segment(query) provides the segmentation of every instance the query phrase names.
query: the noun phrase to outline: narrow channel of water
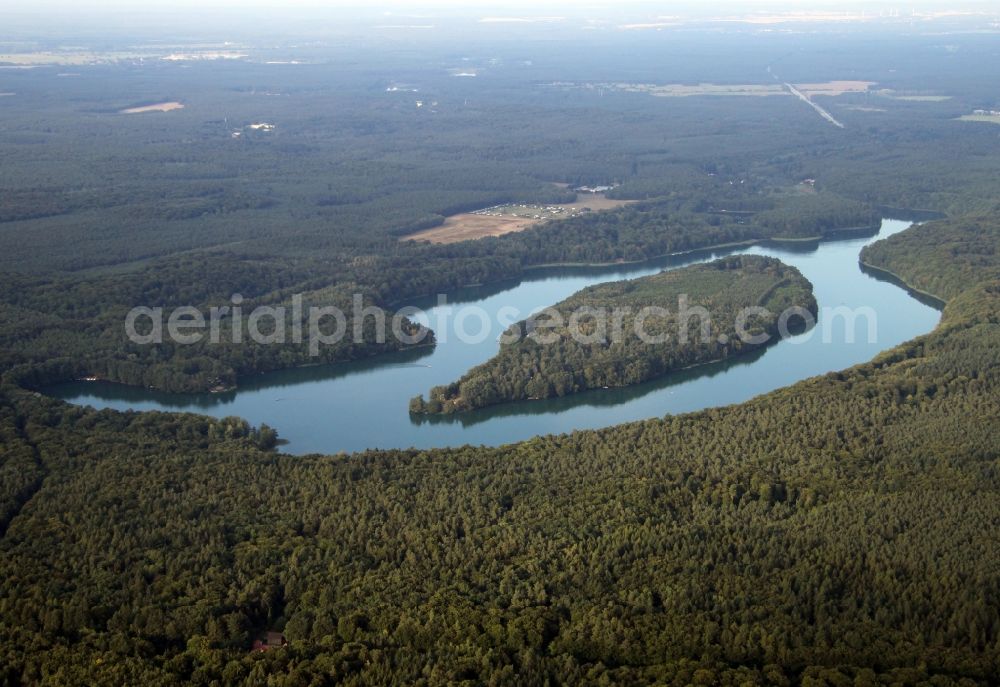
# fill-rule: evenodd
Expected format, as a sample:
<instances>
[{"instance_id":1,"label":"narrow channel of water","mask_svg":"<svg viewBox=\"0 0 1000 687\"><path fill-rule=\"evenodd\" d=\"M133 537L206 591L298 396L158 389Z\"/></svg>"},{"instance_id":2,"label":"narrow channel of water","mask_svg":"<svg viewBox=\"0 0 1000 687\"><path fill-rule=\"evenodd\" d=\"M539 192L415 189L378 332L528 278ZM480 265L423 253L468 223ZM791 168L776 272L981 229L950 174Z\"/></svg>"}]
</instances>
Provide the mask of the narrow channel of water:
<instances>
[{"instance_id":1,"label":"narrow channel of water","mask_svg":"<svg viewBox=\"0 0 1000 687\"><path fill-rule=\"evenodd\" d=\"M523 402L449 417L415 418L408 413L409 398L451 381L496 354L500 327L480 343L464 343L451 333L435 347L354 363L280 371L241 381L239 391L223 394L168 394L102 382L76 382L53 387L45 391L72 403L102 408L196 412L220 417L238 415L255 424L268 423L289 443L282 450L295 454L349 452L372 448L436 447L469 444L499 445L539 435L602 427L630 421L737 403L797 381L871 360L878 352L930 331L938 323L940 312L896 285L863 272L857 260L862 246L908 228L910 222L885 218L877 236L815 242L780 242L672 257L631 265L594 268L557 268L536 271L520 283L463 290L449 295L450 306L477 306L489 314L515 307L522 317L561 300L584 287L603 282L641 276L738 253L772 256L796 267L812 282L820 308L870 308L875 317L874 337L869 341L868 317L858 316L850 337L844 318L820 323L809 332L745 356L680 372L639 386L622 389L597 390L554 400ZM444 313L431 302L418 302L431 326ZM470 318L465 331L477 332L479 321Z\"/></svg>"}]
</instances>

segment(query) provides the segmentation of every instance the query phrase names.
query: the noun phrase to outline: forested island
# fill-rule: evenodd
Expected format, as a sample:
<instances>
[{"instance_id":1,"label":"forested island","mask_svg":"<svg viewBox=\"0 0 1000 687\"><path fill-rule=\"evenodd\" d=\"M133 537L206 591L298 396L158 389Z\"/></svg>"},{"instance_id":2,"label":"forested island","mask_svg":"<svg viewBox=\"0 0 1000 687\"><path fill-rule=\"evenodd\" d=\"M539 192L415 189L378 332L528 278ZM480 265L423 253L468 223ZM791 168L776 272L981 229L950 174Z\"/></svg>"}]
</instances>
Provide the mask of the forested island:
<instances>
[{"instance_id":1,"label":"forested island","mask_svg":"<svg viewBox=\"0 0 1000 687\"><path fill-rule=\"evenodd\" d=\"M785 322L787 327L806 326L808 317L815 321L816 303L809 283L797 270L775 259L756 256L735 256L637 279L601 284L583 290L530 319L514 324L505 334L498 355L473 369L453 384L432 389L428 400L413 398L410 412L431 414L460 412L511 401L563 396L585 390L638 384L679 369L723 359L778 341L781 314L789 313ZM764 309L741 317L748 307ZM793 307L799 314L790 317Z\"/></svg>"}]
</instances>

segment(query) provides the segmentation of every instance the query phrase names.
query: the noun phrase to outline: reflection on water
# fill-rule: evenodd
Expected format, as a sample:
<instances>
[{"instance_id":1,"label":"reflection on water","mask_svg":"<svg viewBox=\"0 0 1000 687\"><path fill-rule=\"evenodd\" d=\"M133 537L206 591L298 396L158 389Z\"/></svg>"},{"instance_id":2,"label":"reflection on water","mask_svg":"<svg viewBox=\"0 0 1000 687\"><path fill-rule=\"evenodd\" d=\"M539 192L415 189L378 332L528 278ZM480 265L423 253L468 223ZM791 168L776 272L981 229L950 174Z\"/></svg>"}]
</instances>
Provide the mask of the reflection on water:
<instances>
[{"instance_id":1,"label":"reflection on water","mask_svg":"<svg viewBox=\"0 0 1000 687\"><path fill-rule=\"evenodd\" d=\"M766 349L760 348L739 356L691 368L684 369L642 384L624 387L590 390L559 398L542 399L525 403L510 403L457 414L443 415L411 415L411 421L414 425L429 424L459 424L463 427L470 427L499 418L530 414L554 415L581 406L596 408L624 404L654 392L677 387L692 380L713 378L739 366L752 365L764 355Z\"/></svg>"},{"instance_id":2,"label":"reflection on water","mask_svg":"<svg viewBox=\"0 0 1000 687\"><path fill-rule=\"evenodd\" d=\"M827 307L872 308L877 315L876 341L867 341L867 322L858 320L850 333L844 321L821 322L813 330L744 356L683 371L634 387L591 391L562 398L516 403L448 417L410 417L408 399L437 385L449 383L495 354L498 344L493 336L480 343L464 343L451 337L435 346L352 363L285 370L242 380L239 391L222 394L169 394L100 382L64 384L46 391L70 402L118 409L188 411L218 416L239 415L256 424L267 422L289 443L283 450L295 453L354 451L366 449L509 443L540 434L566 432L737 403L806 378L865 362L880 351L931 330L939 319L936 303L914 297L882 274L870 274L859 267L858 254L866 243L905 229L910 222L886 219L877 235L849 234L830 241L774 242L754 246L702 251L639 263L597 267L581 266L530 270L523 281L464 289L448 295L449 308L457 303L477 306L492 314L504 307L515 307L523 316L559 301L589 285L625 278L633 278L737 253L773 256L797 267L812 282L820 309ZM441 312L434 298L412 303L426 310L426 320L433 323Z\"/></svg>"},{"instance_id":3,"label":"reflection on water","mask_svg":"<svg viewBox=\"0 0 1000 687\"><path fill-rule=\"evenodd\" d=\"M904 290L913 298L927 306L939 310L944 307L944 302L940 299L932 295L919 291L913 289L908 285L897 277L890 273L877 268L872 268L862 263L858 265L864 274L879 281L882 281L896 286Z\"/></svg>"},{"instance_id":4,"label":"reflection on water","mask_svg":"<svg viewBox=\"0 0 1000 687\"><path fill-rule=\"evenodd\" d=\"M430 356L433 350L429 347L418 347L381 356L376 360L366 360L343 363L300 367L241 378L239 389L218 393L172 393L108 382L93 382L79 381L56 385L44 390L49 394L77 403L74 397L77 393L87 395L96 391L98 398L120 401L130 408L141 410L157 409L186 412L200 412L216 416L239 415L240 413L225 409L252 392L277 391L306 383L327 382L378 369L404 368L423 365L419 361ZM276 392L273 402L280 403L296 400L294 394L284 395ZM99 407L119 408L119 405L90 403Z\"/></svg>"}]
</instances>

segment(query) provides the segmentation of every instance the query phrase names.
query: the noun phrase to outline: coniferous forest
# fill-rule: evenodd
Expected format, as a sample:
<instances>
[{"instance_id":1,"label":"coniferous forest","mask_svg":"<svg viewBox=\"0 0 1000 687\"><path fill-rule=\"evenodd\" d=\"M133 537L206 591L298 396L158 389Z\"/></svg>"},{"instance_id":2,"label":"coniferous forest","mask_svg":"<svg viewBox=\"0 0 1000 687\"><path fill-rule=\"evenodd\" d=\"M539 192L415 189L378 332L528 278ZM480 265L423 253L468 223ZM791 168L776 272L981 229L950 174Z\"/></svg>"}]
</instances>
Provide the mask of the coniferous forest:
<instances>
[{"instance_id":1,"label":"coniferous forest","mask_svg":"<svg viewBox=\"0 0 1000 687\"><path fill-rule=\"evenodd\" d=\"M727 17L674 26L640 13L528 21L458 12L428 20L361 9L353 22L243 12L186 23L182 12L130 25L127 14L39 24L0 8L0 478L0 686L234 685L287 687L333 685L994 685L1000 675L1000 127L968 113L997 109L994 19L961 14L826 24L796 18L784 31ZM865 248L858 257L867 273L942 301L941 321L933 330L854 367L811 378L738 404L503 445L296 455L282 453L281 426L183 413L100 410L57 401L49 385L87 377L173 392L231 391L257 372L383 357L412 345L380 338L372 326L315 356L302 343L134 344L121 326L130 308L225 305L284 307L300 294L306 303L385 313L416 298L520 280L542 267L626 263L714 247L778 242L803 249L845 236L872 236L887 215L923 222ZM606 352L564 346L538 352L522 341L415 410L437 412L458 398L473 406L634 382L735 351L628 350L630 364L603 373ZM741 304L822 306L800 272L775 260L740 256L633 281L600 284L553 305L653 303L685 286L728 312ZM564 204L581 185L602 186L621 206L537 223L520 232L443 245L407 239L454 216L503 204ZM664 95L663 90L741 86L776 89L775 95ZM842 126L835 126L783 88L797 83ZM408 319L403 327L430 348L438 334ZM873 85L836 94L850 78ZM164 102L184 107L128 114Z\"/></svg>"},{"instance_id":2,"label":"coniferous forest","mask_svg":"<svg viewBox=\"0 0 1000 687\"><path fill-rule=\"evenodd\" d=\"M932 262L951 284L942 323L933 333L881 355L869 364L802 383L742 405L614 428L538 439L500 449L375 452L347 457L284 457L265 450L268 436L238 420L78 409L11 386L4 388L2 598L4 680L55 684L256 684L382 684L386 682L764 684L988 684L998 673L1000 629L996 530L999 524L996 422L1000 416L1000 294L995 261L974 269L929 250L918 263ZM957 243L1000 240L1000 224L986 220L928 225ZM263 628L281 628L290 644L280 651L249 655L250 640ZM905 235L876 247L886 255L915 257Z\"/></svg>"}]
</instances>

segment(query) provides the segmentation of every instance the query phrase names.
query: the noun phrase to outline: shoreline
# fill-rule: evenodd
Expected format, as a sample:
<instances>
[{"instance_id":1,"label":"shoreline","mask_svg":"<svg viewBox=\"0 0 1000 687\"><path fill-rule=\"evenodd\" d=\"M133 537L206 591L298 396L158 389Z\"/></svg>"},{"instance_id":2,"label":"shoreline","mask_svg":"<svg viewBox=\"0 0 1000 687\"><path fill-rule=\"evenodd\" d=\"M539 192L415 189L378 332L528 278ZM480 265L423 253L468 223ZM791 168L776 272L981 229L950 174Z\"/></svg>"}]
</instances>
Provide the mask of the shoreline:
<instances>
[{"instance_id":1,"label":"shoreline","mask_svg":"<svg viewBox=\"0 0 1000 687\"><path fill-rule=\"evenodd\" d=\"M761 238L715 244L657 255L634 260L623 260L593 263L571 262L544 263L522 266L520 275L461 285L457 288L479 288L508 281L523 280L525 273L546 269L599 268L636 265L663 259L690 255L700 252L706 252L730 248L751 247L770 242L779 243L800 243L833 241L840 240L839 234L858 234L869 231L877 234L881 225L873 226L847 227L832 230L827 236ZM406 305L408 301L396 300L386 304L386 309ZM410 301L432 298L436 293L425 293L414 297L410 297Z\"/></svg>"},{"instance_id":2,"label":"shoreline","mask_svg":"<svg viewBox=\"0 0 1000 687\"><path fill-rule=\"evenodd\" d=\"M948 301L933 293L917 288L895 273L890 270L872 264L865 261L859 257L859 264L864 268L888 277L893 281L907 290L913 293L932 300L940 304L940 310L946 306Z\"/></svg>"},{"instance_id":3,"label":"shoreline","mask_svg":"<svg viewBox=\"0 0 1000 687\"><path fill-rule=\"evenodd\" d=\"M527 266L522 268L522 274L533 270L584 267L609 267L635 265L662 259L731 248L750 247L770 242L779 243L799 243L838 240L836 235L872 231L877 232L880 226L867 226L863 227L847 227L834 230L826 236L762 238L716 244L663 254L638 260L597 263L551 263ZM321 363L308 363L269 370L256 371L248 375L237 376L235 385L222 389L218 388L199 391L176 392L153 387L137 386L101 378L94 380L139 389L145 389L168 394L191 394L215 396L230 393L238 393L241 387L240 381L283 371L325 366L332 366L374 359L388 354L383 353L354 359ZM913 288L888 271L873 267L874 270L879 270L900 281L905 287L942 303L940 298ZM481 284L467 285L459 288L477 287L519 279L517 276L504 279L495 279ZM422 343L402 350L404 351L433 346L437 344ZM406 303L403 300L385 305L387 309ZM85 380L73 379L44 385L49 386L57 384ZM427 298L431 295L425 295L421 298Z\"/></svg>"},{"instance_id":4,"label":"shoreline","mask_svg":"<svg viewBox=\"0 0 1000 687\"><path fill-rule=\"evenodd\" d=\"M545 263L525 266L521 269L526 272L532 270L566 267L612 267L622 265L634 265L666 258L685 256L700 252L705 252L729 248L750 247L770 242L779 243L802 243L838 240L837 235L842 233L847 234L868 231L878 232L879 226L865 226L861 227L845 227L832 230L830 235L818 235L806 237L777 237L750 239L742 241L729 242L662 254L636 260L595 263Z\"/></svg>"},{"instance_id":5,"label":"shoreline","mask_svg":"<svg viewBox=\"0 0 1000 687\"><path fill-rule=\"evenodd\" d=\"M241 388L239 384L241 380L251 379L282 372L329 366L337 366L352 363L364 362L384 356L405 353L426 348L432 348L436 346L436 342L410 345L397 350L357 358L324 362L306 363L273 369L256 371L246 375L238 376L236 384L229 386L216 386L209 389L186 391L173 391L154 386L136 385L96 376L80 377L44 385L46 387L72 383L101 383L121 386L132 389L140 389L152 391L159 393L175 395L204 395L213 396L239 392Z\"/></svg>"}]
</instances>

